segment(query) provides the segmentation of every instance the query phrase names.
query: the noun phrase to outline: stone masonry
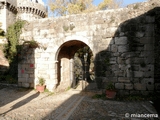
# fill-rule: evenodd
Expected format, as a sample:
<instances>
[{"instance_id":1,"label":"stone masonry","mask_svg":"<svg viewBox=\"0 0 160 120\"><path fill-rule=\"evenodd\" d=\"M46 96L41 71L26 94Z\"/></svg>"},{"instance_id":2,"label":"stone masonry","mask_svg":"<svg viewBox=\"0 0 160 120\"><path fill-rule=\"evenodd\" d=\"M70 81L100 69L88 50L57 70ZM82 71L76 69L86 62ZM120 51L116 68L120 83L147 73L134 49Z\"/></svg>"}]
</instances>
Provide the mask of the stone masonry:
<instances>
[{"instance_id":1,"label":"stone masonry","mask_svg":"<svg viewBox=\"0 0 160 120\"><path fill-rule=\"evenodd\" d=\"M76 42L78 41L88 46L92 51L94 57L95 71L95 84L96 82L99 89L104 89L108 82L112 81L117 89L119 94L143 94L145 95L153 91L158 89L159 82L155 83L154 79L155 69L155 63L154 54L156 35L155 36L156 31L155 27L157 26L155 19L159 14L158 12L160 3L155 0L150 0L147 2L139 3L130 5L125 8L111 10L99 11L91 13L74 15L60 17L54 18L47 18L36 20L26 23L22 31L21 38L25 40L30 40L34 39L47 48L46 50L41 48L31 49L26 55L24 60L19 64L18 71L18 82L19 86L28 87L34 87L37 83L39 77L45 78L46 82L46 87L51 91L56 90L57 83L63 90L69 86L72 75L71 62L73 58L72 51L73 53L75 48L73 47L80 43ZM58 79L61 78L61 81Z\"/></svg>"}]
</instances>

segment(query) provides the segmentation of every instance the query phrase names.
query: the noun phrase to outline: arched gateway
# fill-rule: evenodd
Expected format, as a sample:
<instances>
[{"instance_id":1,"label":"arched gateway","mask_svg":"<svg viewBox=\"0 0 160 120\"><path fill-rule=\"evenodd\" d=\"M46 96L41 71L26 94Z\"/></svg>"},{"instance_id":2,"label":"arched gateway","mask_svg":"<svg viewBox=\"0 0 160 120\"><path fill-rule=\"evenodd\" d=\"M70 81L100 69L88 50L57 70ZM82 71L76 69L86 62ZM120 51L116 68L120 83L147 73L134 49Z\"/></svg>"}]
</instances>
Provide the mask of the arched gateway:
<instances>
[{"instance_id":1,"label":"arched gateway","mask_svg":"<svg viewBox=\"0 0 160 120\"><path fill-rule=\"evenodd\" d=\"M126 8L120 9L100 11L90 13L73 15L54 18L48 18L31 21L25 25L21 35L21 39L38 41L42 46L46 46L46 50L35 48L31 54L25 54L25 60L18 65L18 80L19 86L30 87L34 87L37 83L39 77L45 77L47 89L51 91L64 89L71 85L74 81L73 59L76 52L86 46L92 51L95 68L95 80L99 89L104 89L109 82L112 82L120 94L147 94L159 88L160 85L158 77L155 82L155 75L159 76L159 70L155 71L155 66L159 65L158 56L155 61L155 50L159 51L159 46L155 46L159 39L155 34L160 29L153 26L158 26L157 22L159 17L158 8L152 9L150 6L156 1L151 0L143 3L136 3L139 5L132 5ZM83 63L83 57L79 57L77 60ZM135 7L138 6L145 6L144 10L139 7ZM78 75L80 80L82 75L81 76L79 71ZM158 1L155 6L159 4Z\"/></svg>"},{"instance_id":2,"label":"arched gateway","mask_svg":"<svg viewBox=\"0 0 160 120\"><path fill-rule=\"evenodd\" d=\"M79 71L80 71L81 68L82 68L83 71L80 72L82 72L81 74L85 73L84 72L84 64L83 59L82 61L79 55L80 62L79 60L80 63L81 61L81 66L78 67L82 67L80 68L75 68L80 70L75 70L75 69L74 65L75 67L76 60L73 58L75 58L75 54L79 51L78 50L85 48L83 47L88 47L88 45L83 42L79 40L72 40L68 41L62 44L59 48L57 52L55 58L56 56L57 65L56 63L57 79L56 89L57 91L64 90L68 87L75 87L77 81L76 80L76 73L74 72ZM84 76L81 78L84 79ZM88 58L89 60L89 57Z\"/></svg>"}]
</instances>

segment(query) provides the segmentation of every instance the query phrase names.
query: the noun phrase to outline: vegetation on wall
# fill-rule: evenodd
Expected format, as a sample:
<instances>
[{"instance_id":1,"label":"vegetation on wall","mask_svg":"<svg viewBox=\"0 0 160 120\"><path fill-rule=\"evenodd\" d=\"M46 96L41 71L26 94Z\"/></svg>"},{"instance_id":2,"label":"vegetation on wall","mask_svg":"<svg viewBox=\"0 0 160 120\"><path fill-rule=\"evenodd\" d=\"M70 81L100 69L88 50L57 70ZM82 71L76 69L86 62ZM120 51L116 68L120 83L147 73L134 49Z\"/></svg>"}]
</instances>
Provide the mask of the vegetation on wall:
<instances>
[{"instance_id":1,"label":"vegetation on wall","mask_svg":"<svg viewBox=\"0 0 160 120\"><path fill-rule=\"evenodd\" d=\"M21 47L20 49L19 43L19 39L21 32L21 30L25 23L25 21L18 20L18 21L15 22L15 23L8 27L6 35L7 43L4 47L5 58L6 57L8 59L9 63L9 69L5 74L10 77L10 80L14 80L12 81L16 82L18 75L18 51L20 51Z\"/></svg>"},{"instance_id":2,"label":"vegetation on wall","mask_svg":"<svg viewBox=\"0 0 160 120\"><path fill-rule=\"evenodd\" d=\"M12 25L8 27L6 35L6 37L8 44L5 45L5 50L4 50L6 57L9 61L10 63L13 62L13 61L17 55L19 47L19 39L21 32L21 30L25 23L25 21L18 20L18 21L13 24Z\"/></svg>"}]
</instances>

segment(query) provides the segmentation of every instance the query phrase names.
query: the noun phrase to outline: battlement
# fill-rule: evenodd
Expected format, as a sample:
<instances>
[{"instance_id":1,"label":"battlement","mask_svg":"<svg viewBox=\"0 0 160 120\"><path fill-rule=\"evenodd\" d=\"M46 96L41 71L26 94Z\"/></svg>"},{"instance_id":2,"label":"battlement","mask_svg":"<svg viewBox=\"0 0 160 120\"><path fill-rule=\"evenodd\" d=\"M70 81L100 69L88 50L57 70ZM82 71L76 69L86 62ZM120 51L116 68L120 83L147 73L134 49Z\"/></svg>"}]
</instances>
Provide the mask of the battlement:
<instances>
[{"instance_id":1,"label":"battlement","mask_svg":"<svg viewBox=\"0 0 160 120\"><path fill-rule=\"evenodd\" d=\"M29 13L36 14L42 17L43 19L46 15L46 10L45 6L39 3L37 3L30 1L26 1L22 2L17 2L17 8L18 14L20 12L21 13L25 13L23 12Z\"/></svg>"},{"instance_id":2,"label":"battlement","mask_svg":"<svg viewBox=\"0 0 160 120\"><path fill-rule=\"evenodd\" d=\"M17 20L15 19L20 19L30 21L37 19L45 18L47 15L47 10L42 0L0 0L0 23L2 23L2 24L1 28L6 32L8 26L12 24Z\"/></svg>"}]
</instances>

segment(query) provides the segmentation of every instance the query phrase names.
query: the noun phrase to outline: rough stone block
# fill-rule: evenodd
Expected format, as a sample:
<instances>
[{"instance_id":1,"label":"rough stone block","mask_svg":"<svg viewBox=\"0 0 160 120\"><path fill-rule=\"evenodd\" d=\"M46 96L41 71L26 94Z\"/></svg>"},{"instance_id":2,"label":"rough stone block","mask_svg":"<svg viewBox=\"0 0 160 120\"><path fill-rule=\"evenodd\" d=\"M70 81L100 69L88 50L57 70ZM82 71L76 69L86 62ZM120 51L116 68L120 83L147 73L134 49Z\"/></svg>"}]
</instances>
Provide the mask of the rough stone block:
<instances>
[{"instance_id":1,"label":"rough stone block","mask_svg":"<svg viewBox=\"0 0 160 120\"><path fill-rule=\"evenodd\" d=\"M28 77L27 82L32 83L34 83L35 78L29 78Z\"/></svg>"},{"instance_id":2,"label":"rough stone block","mask_svg":"<svg viewBox=\"0 0 160 120\"><path fill-rule=\"evenodd\" d=\"M123 77L119 77L118 80L120 82L130 82L129 78Z\"/></svg>"},{"instance_id":3,"label":"rough stone block","mask_svg":"<svg viewBox=\"0 0 160 120\"><path fill-rule=\"evenodd\" d=\"M117 45L111 45L111 52L115 52L113 53L117 52L118 48Z\"/></svg>"},{"instance_id":4,"label":"rough stone block","mask_svg":"<svg viewBox=\"0 0 160 120\"><path fill-rule=\"evenodd\" d=\"M130 95L140 95L141 93L139 91L131 90L130 93Z\"/></svg>"},{"instance_id":5,"label":"rough stone block","mask_svg":"<svg viewBox=\"0 0 160 120\"><path fill-rule=\"evenodd\" d=\"M28 83L31 85L28 85L32 88L34 88L34 83Z\"/></svg>"},{"instance_id":6,"label":"rough stone block","mask_svg":"<svg viewBox=\"0 0 160 120\"><path fill-rule=\"evenodd\" d=\"M110 64L116 64L116 57L111 57L110 59L109 57Z\"/></svg>"},{"instance_id":7,"label":"rough stone block","mask_svg":"<svg viewBox=\"0 0 160 120\"><path fill-rule=\"evenodd\" d=\"M119 70L119 66L116 64L112 65L110 67L112 71L118 71Z\"/></svg>"},{"instance_id":8,"label":"rough stone block","mask_svg":"<svg viewBox=\"0 0 160 120\"><path fill-rule=\"evenodd\" d=\"M29 74L31 73L32 75L34 73L34 69L29 69L25 72Z\"/></svg>"},{"instance_id":9,"label":"rough stone block","mask_svg":"<svg viewBox=\"0 0 160 120\"><path fill-rule=\"evenodd\" d=\"M22 74L21 76L24 78L28 78L30 76L27 74Z\"/></svg>"},{"instance_id":10,"label":"rough stone block","mask_svg":"<svg viewBox=\"0 0 160 120\"><path fill-rule=\"evenodd\" d=\"M147 24L146 27L146 31L153 32L154 30L154 25L152 24Z\"/></svg>"},{"instance_id":11,"label":"rough stone block","mask_svg":"<svg viewBox=\"0 0 160 120\"><path fill-rule=\"evenodd\" d=\"M117 82L117 77L107 77L103 79L103 82L108 82L112 81L113 82Z\"/></svg>"},{"instance_id":12,"label":"rough stone block","mask_svg":"<svg viewBox=\"0 0 160 120\"><path fill-rule=\"evenodd\" d=\"M144 50L147 51L151 51L152 50L153 52L154 48L154 44L145 44L144 46Z\"/></svg>"},{"instance_id":13,"label":"rough stone block","mask_svg":"<svg viewBox=\"0 0 160 120\"><path fill-rule=\"evenodd\" d=\"M154 43L155 39L154 37L142 37L144 38L140 38L140 43L145 44L150 44Z\"/></svg>"},{"instance_id":14,"label":"rough stone block","mask_svg":"<svg viewBox=\"0 0 160 120\"><path fill-rule=\"evenodd\" d=\"M125 59L120 57L118 57L117 62L120 64L124 64L125 63Z\"/></svg>"},{"instance_id":15,"label":"rough stone block","mask_svg":"<svg viewBox=\"0 0 160 120\"><path fill-rule=\"evenodd\" d=\"M146 16L146 21L147 23L151 23L155 22L155 17L150 16Z\"/></svg>"},{"instance_id":16,"label":"rough stone block","mask_svg":"<svg viewBox=\"0 0 160 120\"><path fill-rule=\"evenodd\" d=\"M136 35L137 38L140 38L144 36L144 32L137 32Z\"/></svg>"},{"instance_id":17,"label":"rough stone block","mask_svg":"<svg viewBox=\"0 0 160 120\"><path fill-rule=\"evenodd\" d=\"M41 57L41 53L35 53L35 58L40 58Z\"/></svg>"},{"instance_id":18,"label":"rough stone block","mask_svg":"<svg viewBox=\"0 0 160 120\"><path fill-rule=\"evenodd\" d=\"M48 69L48 64L37 64L37 68L40 69L40 68L44 70L44 69Z\"/></svg>"},{"instance_id":19,"label":"rough stone block","mask_svg":"<svg viewBox=\"0 0 160 120\"><path fill-rule=\"evenodd\" d=\"M129 91L125 90L118 90L117 95L118 95L122 96L129 95Z\"/></svg>"},{"instance_id":20,"label":"rough stone block","mask_svg":"<svg viewBox=\"0 0 160 120\"><path fill-rule=\"evenodd\" d=\"M133 84L129 83L125 84L125 89L128 90L132 90L133 88Z\"/></svg>"},{"instance_id":21,"label":"rough stone block","mask_svg":"<svg viewBox=\"0 0 160 120\"><path fill-rule=\"evenodd\" d=\"M122 64L119 64L120 71L121 70L126 70L126 65Z\"/></svg>"},{"instance_id":22,"label":"rough stone block","mask_svg":"<svg viewBox=\"0 0 160 120\"><path fill-rule=\"evenodd\" d=\"M130 49L129 48L128 45L119 45L118 48L118 52L123 52L121 53L126 52Z\"/></svg>"},{"instance_id":23,"label":"rough stone block","mask_svg":"<svg viewBox=\"0 0 160 120\"><path fill-rule=\"evenodd\" d=\"M150 78L153 78L154 76L154 72L152 71L147 71L145 72L144 73L144 77L148 78L146 77Z\"/></svg>"},{"instance_id":24,"label":"rough stone block","mask_svg":"<svg viewBox=\"0 0 160 120\"><path fill-rule=\"evenodd\" d=\"M31 78L34 78L36 76L33 74L29 74L30 79Z\"/></svg>"},{"instance_id":25,"label":"rough stone block","mask_svg":"<svg viewBox=\"0 0 160 120\"><path fill-rule=\"evenodd\" d=\"M19 78L18 77L18 82L25 82L26 80L26 78L21 78L23 77Z\"/></svg>"},{"instance_id":26,"label":"rough stone block","mask_svg":"<svg viewBox=\"0 0 160 120\"><path fill-rule=\"evenodd\" d=\"M29 88L30 86L30 84L28 83L22 83L22 87Z\"/></svg>"},{"instance_id":27,"label":"rough stone block","mask_svg":"<svg viewBox=\"0 0 160 120\"><path fill-rule=\"evenodd\" d=\"M121 57L126 59L127 58L131 58L136 56L136 53L132 52L125 52L127 53L123 53L122 52Z\"/></svg>"},{"instance_id":28,"label":"rough stone block","mask_svg":"<svg viewBox=\"0 0 160 120\"><path fill-rule=\"evenodd\" d=\"M154 85L151 85L147 84L147 90L154 90Z\"/></svg>"},{"instance_id":29,"label":"rough stone block","mask_svg":"<svg viewBox=\"0 0 160 120\"><path fill-rule=\"evenodd\" d=\"M124 73L123 71L114 71L114 76L121 77L123 77Z\"/></svg>"},{"instance_id":30,"label":"rough stone block","mask_svg":"<svg viewBox=\"0 0 160 120\"><path fill-rule=\"evenodd\" d=\"M154 93L150 91L140 91L141 95L147 96L148 95L151 93Z\"/></svg>"},{"instance_id":31,"label":"rough stone block","mask_svg":"<svg viewBox=\"0 0 160 120\"><path fill-rule=\"evenodd\" d=\"M153 58L155 57L148 56L147 58L146 56L145 63L148 64L153 64L155 59ZM152 54L154 54L153 52Z\"/></svg>"},{"instance_id":32,"label":"rough stone block","mask_svg":"<svg viewBox=\"0 0 160 120\"><path fill-rule=\"evenodd\" d=\"M137 90L146 90L146 84L139 83L135 83L134 85L134 89Z\"/></svg>"},{"instance_id":33,"label":"rough stone block","mask_svg":"<svg viewBox=\"0 0 160 120\"><path fill-rule=\"evenodd\" d=\"M123 45L127 44L127 37L115 37L115 44L118 45Z\"/></svg>"},{"instance_id":34,"label":"rough stone block","mask_svg":"<svg viewBox=\"0 0 160 120\"><path fill-rule=\"evenodd\" d=\"M118 89L124 89L124 83L115 83L115 88Z\"/></svg>"},{"instance_id":35,"label":"rough stone block","mask_svg":"<svg viewBox=\"0 0 160 120\"><path fill-rule=\"evenodd\" d=\"M50 54L48 53L41 53L41 57L43 58L46 57L50 57Z\"/></svg>"},{"instance_id":36,"label":"rough stone block","mask_svg":"<svg viewBox=\"0 0 160 120\"><path fill-rule=\"evenodd\" d=\"M22 87L22 82L19 82L18 80L18 86L21 87Z\"/></svg>"},{"instance_id":37,"label":"rough stone block","mask_svg":"<svg viewBox=\"0 0 160 120\"><path fill-rule=\"evenodd\" d=\"M133 66L132 67L133 71L139 71L140 70L141 71L140 67L138 66L140 65L135 65Z\"/></svg>"},{"instance_id":38,"label":"rough stone block","mask_svg":"<svg viewBox=\"0 0 160 120\"><path fill-rule=\"evenodd\" d=\"M144 73L145 72L139 71L134 71L134 77L143 77Z\"/></svg>"}]
</instances>

